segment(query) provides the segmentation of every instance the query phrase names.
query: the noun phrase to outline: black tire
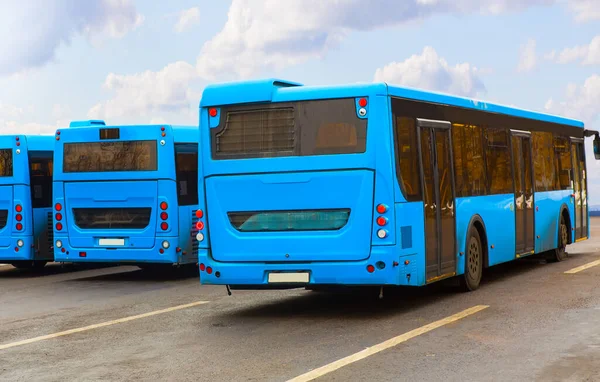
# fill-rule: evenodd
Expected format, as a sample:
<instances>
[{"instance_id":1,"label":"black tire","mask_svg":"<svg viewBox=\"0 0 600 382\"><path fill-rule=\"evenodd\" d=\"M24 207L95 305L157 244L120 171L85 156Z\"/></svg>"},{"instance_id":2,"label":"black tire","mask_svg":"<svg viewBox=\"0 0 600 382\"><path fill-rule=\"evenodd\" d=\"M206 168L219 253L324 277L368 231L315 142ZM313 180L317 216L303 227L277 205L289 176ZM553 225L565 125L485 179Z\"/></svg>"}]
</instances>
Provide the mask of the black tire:
<instances>
[{"instance_id":1,"label":"black tire","mask_svg":"<svg viewBox=\"0 0 600 382\"><path fill-rule=\"evenodd\" d=\"M484 250L480 236L478 231L475 227L471 227L467 240L465 255L465 269L464 273L460 278L461 289L467 292L474 291L479 288L483 272L484 261L483 253L484 255Z\"/></svg>"},{"instance_id":2,"label":"black tire","mask_svg":"<svg viewBox=\"0 0 600 382\"><path fill-rule=\"evenodd\" d=\"M17 262L13 262L11 265L17 269L26 270L40 270L44 268L47 263L47 261L21 261Z\"/></svg>"},{"instance_id":3,"label":"black tire","mask_svg":"<svg viewBox=\"0 0 600 382\"><path fill-rule=\"evenodd\" d=\"M567 259L568 255L566 251L566 247L568 243L568 228L565 221L564 216L561 215L558 232L558 248L554 249L555 250L550 251L548 258L548 262L559 262L563 261Z\"/></svg>"}]
</instances>

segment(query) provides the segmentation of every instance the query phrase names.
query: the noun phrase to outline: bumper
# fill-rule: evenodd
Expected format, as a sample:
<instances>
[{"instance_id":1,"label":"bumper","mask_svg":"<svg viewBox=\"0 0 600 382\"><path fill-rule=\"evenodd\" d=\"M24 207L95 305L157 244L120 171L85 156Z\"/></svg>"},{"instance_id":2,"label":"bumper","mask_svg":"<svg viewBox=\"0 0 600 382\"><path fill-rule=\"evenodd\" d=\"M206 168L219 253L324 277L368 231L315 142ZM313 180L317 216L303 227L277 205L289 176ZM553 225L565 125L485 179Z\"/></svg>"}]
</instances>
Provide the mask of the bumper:
<instances>
[{"instance_id":1,"label":"bumper","mask_svg":"<svg viewBox=\"0 0 600 382\"><path fill-rule=\"evenodd\" d=\"M9 244L8 246L0 247L0 262L21 261L35 260L35 251L33 247L33 237L29 236L15 236L10 238ZM23 246L18 248L18 243L19 239L23 241Z\"/></svg>"},{"instance_id":2,"label":"bumper","mask_svg":"<svg viewBox=\"0 0 600 382\"><path fill-rule=\"evenodd\" d=\"M151 263L174 264L182 264L188 262L196 262L191 255L184 256L182 251L177 252L178 241L178 237L161 237L156 240L153 248L142 249L118 248L114 249L100 248L74 248L70 245L67 237L55 237L55 243L54 254L56 262L72 262L91 263L95 262L108 263ZM162 242L166 240L171 245L166 249L162 247ZM56 243L59 239L62 243L61 249L56 247ZM162 248L163 253L159 252ZM189 257L189 261L185 260Z\"/></svg>"},{"instance_id":3,"label":"bumper","mask_svg":"<svg viewBox=\"0 0 600 382\"><path fill-rule=\"evenodd\" d=\"M209 250L200 250L197 261L207 269L200 271L200 280L202 285L229 285L240 289L281 288L298 287L310 285L346 285L350 286L385 285L395 285L418 286L425 284L423 263L419 263L419 259L424 257L416 254L399 257L392 252L392 248L379 247L373 248L369 259L361 261L333 262L313 262L284 264L280 263L276 264L253 262L219 262L214 260L210 254ZM269 276L271 272L278 273L293 273L304 272L308 273L308 282L280 283L269 283ZM371 265L375 268L371 274L366 268ZM209 266L212 271L209 275L207 271Z\"/></svg>"}]
</instances>

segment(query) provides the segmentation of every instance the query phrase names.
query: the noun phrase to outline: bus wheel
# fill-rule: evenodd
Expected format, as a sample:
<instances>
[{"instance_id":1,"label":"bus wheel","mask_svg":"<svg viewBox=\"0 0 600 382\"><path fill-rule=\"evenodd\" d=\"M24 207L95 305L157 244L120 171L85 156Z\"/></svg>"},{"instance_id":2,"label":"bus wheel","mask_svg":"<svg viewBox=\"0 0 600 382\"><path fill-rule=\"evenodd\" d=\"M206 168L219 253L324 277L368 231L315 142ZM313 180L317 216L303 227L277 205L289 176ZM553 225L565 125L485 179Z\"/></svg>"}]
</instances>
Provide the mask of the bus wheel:
<instances>
[{"instance_id":1,"label":"bus wheel","mask_svg":"<svg viewBox=\"0 0 600 382\"><path fill-rule=\"evenodd\" d=\"M482 278L483 268L483 253L484 249L482 243L478 230L474 227L471 227L467 242L467 247L465 256L465 269L464 273L460 279L461 287L464 291L473 291L478 289Z\"/></svg>"},{"instance_id":2,"label":"bus wheel","mask_svg":"<svg viewBox=\"0 0 600 382\"><path fill-rule=\"evenodd\" d=\"M565 260L567 257L566 246L568 242L568 229L565 221L564 216L561 216L558 234L558 248L557 248L549 253L548 260L551 262L559 262Z\"/></svg>"}]
</instances>

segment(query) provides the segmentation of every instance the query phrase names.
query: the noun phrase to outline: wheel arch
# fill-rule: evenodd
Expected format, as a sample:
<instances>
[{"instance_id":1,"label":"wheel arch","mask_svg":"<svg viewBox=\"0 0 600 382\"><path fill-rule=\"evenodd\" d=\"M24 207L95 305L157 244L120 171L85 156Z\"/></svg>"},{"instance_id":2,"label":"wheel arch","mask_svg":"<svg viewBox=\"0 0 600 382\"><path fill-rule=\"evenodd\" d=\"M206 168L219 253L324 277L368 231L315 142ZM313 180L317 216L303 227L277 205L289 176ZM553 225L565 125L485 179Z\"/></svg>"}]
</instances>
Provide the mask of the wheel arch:
<instances>
[{"instance_id":1,"label":"wheel arch","mask_svg":"<svg viewBox=\"0 0 600 382\"><path fill-rule=\"evenodd\" d=\"M466 232L464 253L466 254L467 250L468 242L468 237L472 227L478 231L483 249L483 256L484 268L489 268L488 245L488 241L486 227L482 217L478 214L474 214L471 218L469 222L467 231Z\"/></svg>"},{"instance_id":2,"label":"wheel arch","mask_svg":"<svg viewBox=\"0 0 600 382\"><path fill-rule=\"evenodd\" d=\"M557 225L557 231L555 236L558 238L558 235L560 227L560 221L561 217L565 219L565 222L567 226L568 236L568 244L572 244L573 242L573 234L572 223L570 213L568 207L564 202L560 208L560 212L558 216ZM558 247L558 242L556 244Z\"/></svg>"}]
</instances>

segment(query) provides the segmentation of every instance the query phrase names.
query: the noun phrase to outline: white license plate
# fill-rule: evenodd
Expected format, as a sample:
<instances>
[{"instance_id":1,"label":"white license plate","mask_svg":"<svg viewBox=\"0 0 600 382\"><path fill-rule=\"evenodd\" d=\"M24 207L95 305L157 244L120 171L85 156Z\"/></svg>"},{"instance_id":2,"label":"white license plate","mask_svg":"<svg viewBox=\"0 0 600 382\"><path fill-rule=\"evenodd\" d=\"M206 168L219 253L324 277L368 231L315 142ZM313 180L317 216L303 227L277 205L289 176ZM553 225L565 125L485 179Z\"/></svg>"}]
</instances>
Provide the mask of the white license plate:
<instances>
[{"instance_id":1,"label":"white license plate","mask_svg":"<svg viewBox=\"0 0 600 382\"><path fill-rule=\"evenodd\" d=\"M99 239L99 245L104 246L123 246L125 245L125 241L124 239L114 238L102 238L104 239Z\"/></svg>"},{"instance_id":2,"label":"white license plate","mask_svg":"<svg viewBox=\"0 0 600 382\"><path fill-rule=\"evenodd\" d=\"M294 273L269 273L268 278L269 283L309 283L309 272L296 272Z\"/></svg>"}]
</instances>

